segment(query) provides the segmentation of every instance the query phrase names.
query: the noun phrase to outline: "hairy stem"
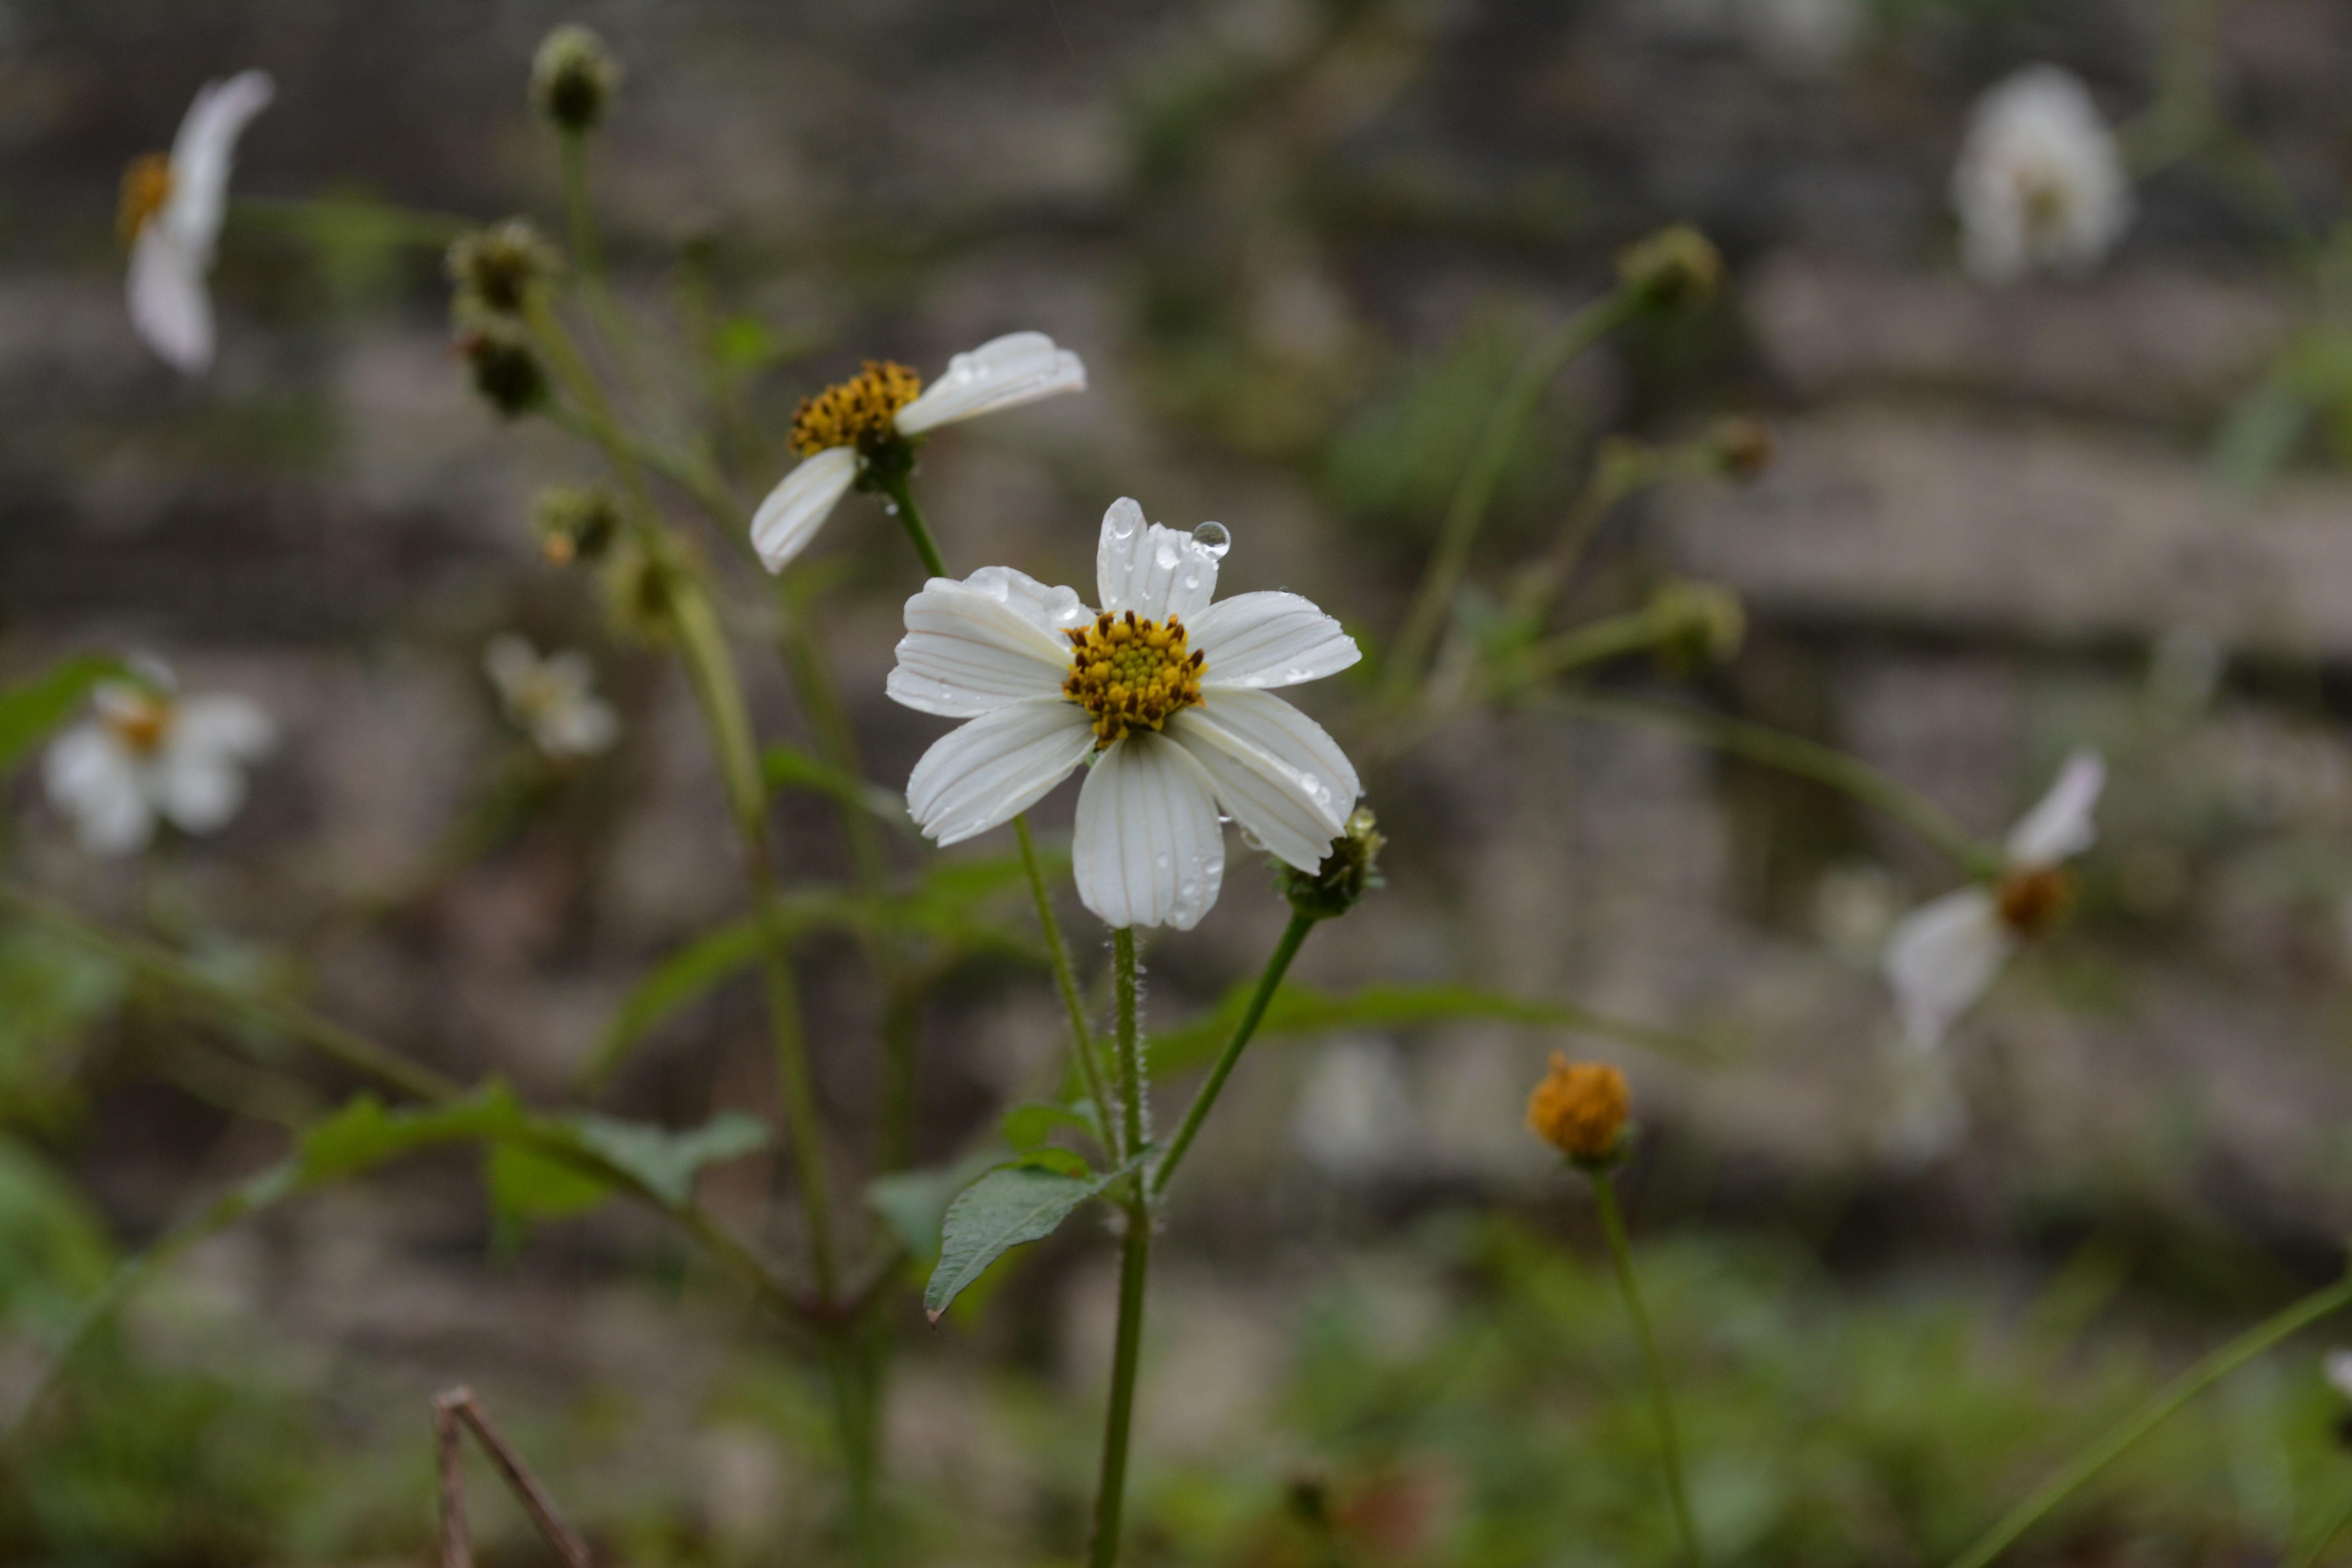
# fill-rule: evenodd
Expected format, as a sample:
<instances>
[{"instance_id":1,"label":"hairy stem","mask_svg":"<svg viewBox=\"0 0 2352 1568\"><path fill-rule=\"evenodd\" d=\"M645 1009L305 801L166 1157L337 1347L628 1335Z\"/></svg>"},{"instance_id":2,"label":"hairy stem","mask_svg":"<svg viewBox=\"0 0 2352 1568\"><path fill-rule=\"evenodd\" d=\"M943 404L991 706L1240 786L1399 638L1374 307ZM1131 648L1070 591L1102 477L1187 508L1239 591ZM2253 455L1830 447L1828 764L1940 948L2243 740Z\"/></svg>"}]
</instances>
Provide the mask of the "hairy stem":
<instances>
[{"instance_id":1,"label":"hairy stem","mask_svg":"<svg viewBox=\"0 0 2352 1568\"><path fill-rule=\"evenodd\" d=\"M1690 1568L1703 1568L1706 1560L1689 1506L1678 1435L1664 1365L1639 1288L1631 1249L1611 1175L1603 1170L1591 1173L1595 1202L1622 1292L1641 1346L1654 1407L1664 1477L1674 1515Z\"/></svg>"},{"instance_id":2,"label":"hairy stem","mask_svg":"<svg viewBox=\"0 0 2352 1568\"><path fill-rule=\"evenodd\" d=\"M1296 911L1269 958L1242 1018L1186 1111L1164 1153L1155 1164L1149 1185L1150 1195L1156 1199L1163 1193L1255 1031L1294 958L1318 921L1316 916Z\"/></svg>"},{"instance_id":3,"label":"hairy stem","mask_svg":"<svg viewBox=\"0 0 2352 1568\"><path fill-rule=\"evenodd\" d=\"M1113 1568L1118 1557L1150 1252L1151 1215L1141 1173L1137 1174L1124 1204L1124 1227L1118 1313L1110 1384L1089 1553L1089 1568ZM1140 1057L1136 951L1132 930L1122 926L1114 931L1118 1048L1127 1146L1135 1151L1143 1147L1143 1085Z\"/></svg>"},{"instance_id":4,"label":"hairy stem","mask_svg":"<svg viewBox=\"0 0 2352 1568\"><path fill-rule=\"evenodd\" d=\"M2347 1278L2307 1296L2208 1355L2076 1458L1953 1561L1952 1568L1986 1568L2042 1520L2205 1389L2296 1332L2352 1304L2352 1272Z\"/></svg>"}]
</instances>

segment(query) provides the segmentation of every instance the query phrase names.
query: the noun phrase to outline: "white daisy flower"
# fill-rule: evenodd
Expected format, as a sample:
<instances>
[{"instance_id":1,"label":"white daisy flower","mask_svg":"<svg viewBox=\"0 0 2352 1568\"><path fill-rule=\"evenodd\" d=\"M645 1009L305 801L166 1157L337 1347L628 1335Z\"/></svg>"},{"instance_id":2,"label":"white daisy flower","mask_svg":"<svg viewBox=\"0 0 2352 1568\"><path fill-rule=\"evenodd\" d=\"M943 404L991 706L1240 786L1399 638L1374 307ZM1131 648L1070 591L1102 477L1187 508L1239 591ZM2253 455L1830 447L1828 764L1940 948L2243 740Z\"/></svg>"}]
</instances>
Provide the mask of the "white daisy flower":
<instances>
[{"instance_id":1,"label":"white daisy flower","mask_svg":"<svg viewBox=\"0 0 2352 1568\"><path fill-rule=\"evenodd\" d=\"M587 658L577 650L562 650L541 657L527 639L509 632L494 638L485 649L484 667L509 719L550 758L561 760L593 755L609 748L619 736L619 721L614 708L594 695L593 669Z\"/></svg>"},{"instance_id":2,"label":"white daisy flower","mask_svg":"<svg viewBox=\"0 0 2352 1568\"><path fill-rule=\"evenodd\" d=\"M1957 1020L1987 991L2020 942L2045 930L2063 910L2072 893L2062 863L2090 847L2096 837L2092 815L2105 784L2105 765L2097 752L2083 748L2070 756L2050 791L2014 827L2006 843L2007 870L1993 886L1972 885L1929 901L1898 921L1884 950L1883 969L1895 994L1906 1042L1920 1050L1936 1047Z\"/></svg>"},{"instance_id":3,"label":"white daisy flower","mask_svg":"<svg viewBox=\"0 0 2352 1568\"><path fill-rule=\"evenodd\" d=\"M1963 258L1970 272L1985 283L2008 283L2035 270L2081 274L2097 264L2119 239L2132 216L2133 193L2116 142L2079 79L2054 65L2022 69L1989 90L1976 108L1952 177L1951 200L1963 226Z\"/></svg>"},{"instance_id":4,"label":"white daisy flower","mask_svg":"<svg viewBox=\"0 0 2352 1568\"><path fill-rule=\"evenodd\" d=\"M152 841L158 816L192 835L215 832L232 819L245 800L245 766L266 753L275 742L276 728L264 711L248 699L228 695L178 698L169 670L154 661L142 661L148 689L126 682L101 683L93 693L94 717L58 738L44 757L44 781L52 804L73 820L79 843L96 854L120 855L136 852Z\"/></svg>"},{"instance_id":5,"label":"white daisy flower","mask_svg":"<svg viewBox=\"0 0 2352 1568\"><path fill-rule=\"evenodd\" d=\"M766 568L778 573L807 546L829 514L873 460L907 462L909 443L936 427L1087 387L1086 369L1077 354L1060 349L1044 333L1026 331L1002 336L951 358L946 374L926 389L917 373L903 365L868 361L860 374L803 401L794 416L791 445L805 459L787 474L760 505L751 525L751 540Z\"/></svg>"},{"instance_id":6,"label":"white daisy flower","mask_svg":"<svg viewBox=\"0 0 2352 1568\"><path fill-rule=\"evenodd\" d=\"M1069 587L1050 587L1010 568L990 567L961 582L934 577L906 605L907 627L887 689L900 703L929 713L971 720L934 744L916 766L907 789L910 813L924 833L944 846L972 837L1024 811L1083 763L1092 762L1077 804L1073 866L1082 901L1108 925L1193 927L1216 900L1224 864L1220 807L1283 862L1311 872L1342 831L1360 792L1355 769L1328 733L1270 689L1329 676L1358 662L1360 650L1335 620L1296 594L1259 591L1212 604L1224 531L1215 544L1146 521L1138 502L1122 498L1106 512L1098 544L1099 613Z\"/></svg>"},{"instance_id":7,"label":"white daisy flower","mask_svg":"<svg viewBox=\"0 0 2352 1568\"><path fill-rule=\"evenodd\" d=\"M275 86L267 72L250 68L231 78L208 83L199 91L184 119L170 155L150 154L132 163L124 178L119 228L131 254L127 290L130 314L140 337L163 360L191 376L207 370L214 358L215 329L207 282L223 219L235 144L247 124L272 100Z\"/></svg>"}]
</instances>

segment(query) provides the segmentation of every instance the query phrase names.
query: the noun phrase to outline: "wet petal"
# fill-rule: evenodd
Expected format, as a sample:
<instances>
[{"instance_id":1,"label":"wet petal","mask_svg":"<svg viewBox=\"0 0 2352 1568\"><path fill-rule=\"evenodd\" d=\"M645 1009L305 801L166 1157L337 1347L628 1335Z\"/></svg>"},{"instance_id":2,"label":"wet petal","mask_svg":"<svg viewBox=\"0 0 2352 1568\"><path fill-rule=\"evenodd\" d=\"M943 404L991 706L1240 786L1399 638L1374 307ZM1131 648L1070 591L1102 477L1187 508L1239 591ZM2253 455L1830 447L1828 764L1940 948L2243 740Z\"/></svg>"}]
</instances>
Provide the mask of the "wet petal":
<instances>
[{"instance_id":1,"label":"wet petal","mask_svg":"<svg viewBox=\"0 0 2352 1568\"><path fill-rule=\"evenodd\" d=\"M2013 942L2000 923L1992 893L1973 885L1934 900L1902 918L1890 935L1881 964L1895 996L1907 1043L1926 1050L1940 1044L1951 1026L1989 988L2011 952Z\"/></svg>"},{"instance_id":2,"label":"wet petal","mask_svg":"<svg viewBox=\"0 0 2352 1568\"><path fill-rule=\"evenodd\" d=\"M1076 354L1060 349L1044 333L1024 331L999 337L971 352L952 356L947 372L897 414L894 423L904 435L914 436L944 425L1062 394L1083 391L1087 384L1085 367Z\"/></svg>"},{"instance_id":3,"label":"wet petal","mask_svg":"<svg viewBox=\"0 0 2352 1568\"><path fill-rule=\"evenodd\" d=\"M1184 749L1160 736L1139 731L1108 747L1086 778L1078 802L1073 851L1074 875L1085 907L1113 928L1167 925L1181 931L1192 929L1213 904L1221 889L1224 847L1211 782Z\"/></svg>"},{"instance_id":4,"label":"wet petal","mask_svg":"<svg viewBox=\"0 0 2352 1568\"><path fill-rule=\"evenodd\" d=\"M772 573L777 573L805 549L830 513L856 481L859 459L852 447L832 447L808 458L786 474L759 506L751 524L750 538L761 562Z\"/></svg>"},{"instance_id":5,"label":"wet petal","mask_svg":"<svg viewBox=\"0 0 2352 1568\"><path fill-rule=\"evenodd\" d=\"M1159 525L1147 524L1139 502L1122 498L1107 510L1099 537L1097 563L1101 608L1118 616L1130 610L1141 618L1163 621L1172 613L1188 624L1209 607L1218 576L1217 558L1190 534Z\"/></svg>"},{"instance_id":6,"label":"wet petal","mask_svg":"<svg viewBox=\"0 0 2352 1568\"><path fill-rule=\"evenodd\" d=\"M2105 773L2103 759L2095 750L2081 748L2071 753L2049 792L2013 828L2005 846L2012 861L2030 866L2053 866L2090 847L2096 838L2093 814L2104 787Z\"/></svg>"},{"instance_id":7,"label":"wet petal","mask_svg":"<svg viewBox=\"0 0 2352 1568\"><path fill-rule=\"evenodd\" d=\"M1018 573L992 567L963 582L934 577L904 608L908 632L897 647L898 662L885 687L892 699L919 710L960 718L985 713L1013 703L1058 697L1071 665L1071 645L1055 627L1065 596L1071 612L1084 619L1084 610L1070 589L1048 589Z\"/></svg>"},{"instance_id":8,"label":"wet petal","mask_svg":"<svg viewBox=\"0 0 2352 1568\"><path fill-rule=\"evenodd\" d=\"M1043 797L1084 760L1093 747L1093 735L1082 710L1058 699L1003 706L950 731L929 748L915 768L907 789L908 810L920 830L942 846L960 842L1010 819Z\"/></svg>"},{"instance_id":9,"label":"wet petal","mask_svg":"<svg viewBox=\"0 0 2352 1568\"><path fill-rule=\"evenodd\" d=\"M1360 791L1357 773L1341 750L1322 728L1283 699L1247 689L1218 690L1203 707L1184 710L1171 721L1169 732L1209 773L1223 807L1279 858L1300 870L1315 870L1343 827Z\"/></svg>"},{"instance_id":10,"label":"wet petal","mask_svg":"<svg viewBox=\"0 0 2352 1568\"><path fill-rule=\"evenodd\" d=\"M1281 592L1254 592L1214 603L1187 622L1192 647L1205 654L1203 686L1270 689L1320 679L1358 663L1361 653L1337 620L1300 595Z\"/></svg>"}]
</instances>

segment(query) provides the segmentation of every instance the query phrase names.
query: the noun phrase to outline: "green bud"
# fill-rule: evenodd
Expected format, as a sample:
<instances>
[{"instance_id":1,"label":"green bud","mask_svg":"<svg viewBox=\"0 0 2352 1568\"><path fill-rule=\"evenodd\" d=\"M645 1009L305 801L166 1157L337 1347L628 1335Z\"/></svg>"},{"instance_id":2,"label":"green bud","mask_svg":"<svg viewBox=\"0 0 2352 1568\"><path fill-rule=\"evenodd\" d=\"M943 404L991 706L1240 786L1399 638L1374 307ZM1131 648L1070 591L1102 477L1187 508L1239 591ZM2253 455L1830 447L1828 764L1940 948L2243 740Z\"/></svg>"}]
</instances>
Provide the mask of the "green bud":
<instances>
[{"instance_id":1,"label":"green bud","mask_svg":"<svg viewBox=\"0 0 2352 1568\"><path fill-rule=\"evenodd\" d=\"M1673 579L1659 587L1652 597L1648 612L1661 629L1656 656L1667 668L1686 672L1727 661L1736 655L1745 637L1745 612L1735 593L1716 584Z\"/></svg>"},{"instance_id":2,"label":"green bud","mask_svg":"<svg viewBox=\"0 0 2352 1568\"><path fill-rule=\"evenodd\" d=\"M547 558L554 564L564 565L576 561L592 563L602 559L619 533L621 520L618 505L609 492L601 488L551 487L541 493L533 506L532 522Z\"/></svg>"},{"instance_id":3,"label":"green bud","mask_svg":"<svg viewBox=\"0 0 2352 1568\"><path fill-rule=\"evenodd\" d=\"M512 418L533 410L545 402L549 390L545 374L530 344L520 332L503 323L491 321L460 335L457 344L470 368L476 389L505 417Z\"/></svg>"},{"instance_id":4,"label":"green bud","mask_svg":"<svg viewBox=\"0 0 2352 1568\"><path fill-rule=\"evenodd\" d=\"M609 550L599 584L610 625L624 637L648 646L663 646L674 638L676 624L676 605L671 564L625 534Z\"/></svg>"},{"instance_id":5,"label":"green bud","mask_svg":"<svg viewBox=\"0 0 2352 1568\"><path fill-rule=\"evenodd\" d=\"M1377 862L1386 838L1377 830L1375 815L1369 805L1358 805L1315 873L1307 873L1278 862L1276 876L1279 889L1297 912L1318 920L1341 916L1355 905L1367 890L1385 885Z\"/></svg>"},{"instance_id":6,"label":"green bud","mask_svg":"<svg viewBox=\"0 0 2352 1568\"><path fill-rule=\"evenodd\" d=\"M1703 234L1690 226L1675 224L1624 248L1617 258L1620 279L1645 310L1670 312L1699 308L1710 300L1720 285L1724 268L1719 252Z\"/></svg>"},{"instance_id":7,"label":"green bud","mask_svg":"<svg viewBox=\"0 0 2352 1568\"><path fill-rule=\"evenodd\" d=\"M450 246L446 258L447 272L459 289L459 310L474 303L491 313L509 317L520 313L531 286L557 271L561 261L528 222L520 218L462 236Z\"/></svg>"},{"instance_id":8,"label":"green bud","mask_svg":"<svg viewBox=\"0 0 2352 1568\"><path fill-rule=\"evenodd\" d=\"M541 44L534 61L530 85L533 104L558 130L573 134L587 132L599 123L620 80L621 71L598 35L585 26L569 23L552 30Z\"/></svg>"}]
</instances>

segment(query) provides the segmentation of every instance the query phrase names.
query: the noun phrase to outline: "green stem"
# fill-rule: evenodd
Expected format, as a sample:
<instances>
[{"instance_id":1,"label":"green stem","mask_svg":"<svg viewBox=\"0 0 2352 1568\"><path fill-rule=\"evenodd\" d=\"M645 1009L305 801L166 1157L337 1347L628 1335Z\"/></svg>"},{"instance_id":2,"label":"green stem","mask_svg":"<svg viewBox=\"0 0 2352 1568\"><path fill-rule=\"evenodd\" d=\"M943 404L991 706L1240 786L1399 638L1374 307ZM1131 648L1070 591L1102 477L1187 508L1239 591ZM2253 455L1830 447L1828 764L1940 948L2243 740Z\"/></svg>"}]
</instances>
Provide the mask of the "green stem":
<instances>
[{"instance_id":1,"label":"green stem","mask_svg":"<svg viewBox=\"0 0 2352 1568\"><path fill-rule=\"evenodd\" d=\"M1044 937L1048 959L1070 1027L1073 1049L1099 1121L1101 1136L1116 1163L1129 1156L1122 1143L1120 1129L1101 1069L1084 1003L1076 980L1073 964L1054 909L1051 890L1044 874L1025 813L1012 819Z\"/></svg>"},{"instance_id":2,"label":"green stem","mask_svg":"<svg viewBox=\"0 0 2352 1568\"><path fill-rule=\"evenodd\" d=\"M1434 552L1404 626L1388 659L1385 683L1391 700L1400 700L1411 689L1442 631L1489 505L1523 430L1545 390L1563 369L1630 314L1634 291L1622 289L1576 312L1522 358L1491 410L1448 509Z\"/></svg>"},{"instance_id":3,"label":"green stem","mask_svg":"<svg viewBox=\"0 0 2352 1568\"><path fill-rule=\"evenodd\" d=\"M1139 1173L1122 1205L1125 1216L1118 1314L1110 1385L1089 1554L1090 1568L1113 1568L1118 1559L1150 1242L1151 1214ZM1114 956L1118 1005L1117 1029L1128 1149L1143 1147L1143 1084L1140 1060L1138 972L1132 928L1114 930Z\"/></svg>"},{"instance_id":4,"label":"green stem","mask_svg":"<svg viewBox=\"0 0 2352 1568\"><path fill-rule=\"evenodd\" d=\"M908 471L900 469L877 475L877 479L890 504L888 509L902 525L929 574L935 577L947 577L949 574L941 555L913 498Z\"/></svg>"},{"instance_id":5,"label":"green stem","mask_svg":"<svg viewBox=\"0 0 2352 1568\"><path fill-rule=\"evenodd\" d=\"M1296 911L1268 960L1242 1018L1190 1106L1151 1175L1149 1191L1155 1200L1162 1194L1255 1031L1294 958L1318 921L1314 915Z\"/></svg>"},{"instance_id":6,"label":"green stem","mask_svg":"<svg viewBox=\"0 0 2352 1568\"><path fill-rule=\"evenodd\" d=\"M2352 1489L2347 1489L2342 1500L2316 1535L2305 1546L2294 1552L2284 1563L2282 1568L2315 1568L2327 1551L2352 1523Z\"/></svg>"},{"instance_id":7,"label":"green stem","mask_svg":"<svg viewBox=\"0 0 2352 1568\"><path fill-rule=\"evenodd\" d=\"M591 313L612 351L625 381L635 386L641 382L630 333L611 287L594 217L586 162L586 133L568 129L560 135L560 163L572 251Z\"/></svg>"},{"instance_id":8,"label":"green stem","mask_svg":"<svg viewBox=\"0 0 2352 1568\"><path fill-rule=\"evenodd\" d=\"M1671 731L1697 742L1823 784L1875 808L1905 826L1974 876L1996 872L2001 862L1999 852L1977 840L1931 801L1867 763L1834 749L1769 727L1696 710L1585 695L1563 695L1553 698L1553 705L1570 712L1609 721Z\"/></svg>"},{"instance_id":9,"label":"green stem","mask_svg":"<svg viewBox=\"0 0 2352 1568\"><path fill-rule=\"evenodd\" d=\"M2039 1521L2202 1391L2282 1341L2352 1303L2352 1273L2344 1279L2305 1297L2199 1362L2035 1491L1952 1563L1952 1568L1986 1568Z\"/></svg>"},{"instance_id":10,"label":"green stem","mask_svg":"<svg viewBox=\"0 0 2352 1568\"><path fill-rule=\"evenodd\" d=\"M1622 1296L1639 1339L1654 1404L1666 1485L1675 1519L1691 1568L1703 1568L1706 1560L1688 1503L1679 1440L1664 1365L1638 1285L1632 1253L1611 1175L1605 1171L1591 1172L1595 1202Z\"/></svg>"},{"instance_id":11,"label":"green stem","mask_svg":"<svg viewBox=\"0 0 2352 1568\"><path fill-rule=\"evenodd\" d=\"M1526 687L1624 654L1644 651L1656 646L1662 637L1657 617L1646 609L1601 618L1547 638L1510 658L1488 678L1489 695L1503 698Z\"/></svg>"}]
</instances>

